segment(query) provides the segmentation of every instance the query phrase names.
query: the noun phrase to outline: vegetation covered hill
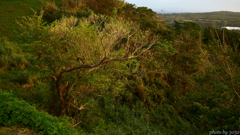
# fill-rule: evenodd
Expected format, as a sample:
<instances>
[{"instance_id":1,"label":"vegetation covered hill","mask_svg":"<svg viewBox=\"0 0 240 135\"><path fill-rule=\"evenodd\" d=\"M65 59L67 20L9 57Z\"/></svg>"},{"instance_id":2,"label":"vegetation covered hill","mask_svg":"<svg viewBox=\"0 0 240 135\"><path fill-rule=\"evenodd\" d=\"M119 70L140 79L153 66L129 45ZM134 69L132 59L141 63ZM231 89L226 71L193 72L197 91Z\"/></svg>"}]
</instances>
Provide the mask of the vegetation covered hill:
<instances>
[{"instance_id":1,"label":"vegetation covered hill","mask_svg":"<svg viewBox=\"0 0 240 135\"><path fill-rule=\"evenodd\" d=\"M159 15L164 17L166 21L167 24L173 26L174 24L174 20L182 22L186 22L188 21L197 23L203 28L210 26L217 28L220 28L226 26L231 26L240 27L240 22L239 24L240 18L240 13L238 12L220 11L216 12L212 12L200 13L181 13L163 14L159 14Z\"/></svg>"},{"instance_id":2,"label":"vegetation covered hill","mask_svg":"<svg viewBox=\"0 0 240 135\"><path fill-rule=\"evenodd\" d=\"M0 45L0 101L0 124L6 126L17 125L29 128L43 134L180 134L198 135L208 134L212 131L240 131L240 116L239 112L240 106L240 59L239 46L240 33L208 27L202 29L199 24L192 22L181 22L175 21L173 27L168 26L157 14L147 7L138 7L120 0L50 0L39 3L32 3L34 11L12 16L18 18L23 15L29 15L15 21L2 21L6 33L17 32L13 34L6 34L2 33ZM9 28L11 24L14 24L14 30ZM14 0L15 5L21 1ZM2 3L8 4L8 0Z\"/></svg>"},{"instance_id":3,"label":"vegetation covered hill","mask_svg":"<svg viewBox=\"0 0 240 135\"><path fill-rule=\"evenodd\" d=\"M27 0L1 0L0 3L1 8L0 9L0 37L5 37L9 39L10 40L14 40L14 38L18 35L16 32L17 29L18 31L19 25L15 22L18 20L22 18L22 16L26 16L34 14L33 13L31 9L36 9L34 10L40 9L41 5L41 2L39 1Z\"/></svg>"}]
</instances>

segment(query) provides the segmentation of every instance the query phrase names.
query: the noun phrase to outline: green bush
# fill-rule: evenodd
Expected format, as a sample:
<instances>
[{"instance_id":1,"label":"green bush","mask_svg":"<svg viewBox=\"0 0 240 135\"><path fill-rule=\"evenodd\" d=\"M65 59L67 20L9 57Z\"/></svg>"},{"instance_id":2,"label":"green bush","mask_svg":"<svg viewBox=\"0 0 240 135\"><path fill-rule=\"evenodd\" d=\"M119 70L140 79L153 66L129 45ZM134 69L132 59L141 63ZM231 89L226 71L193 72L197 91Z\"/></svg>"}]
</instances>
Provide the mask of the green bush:
<instances>
[{"instance_id":1,"label":"green bush","mask_svg":"<svg viewBox=\"0 0 240 135\"><path fill-rule=\"evenodd\" d=\"M76 17L81 18L87 18L94 13L92 12L94 11L87 9L89 10L84 10L76 13Z\"/></svg>"},{"instance_id":2,"label":"green bush","mask_svg":"<svg viewBox=\"0 0 240 135\"><path fill-rule=\"evenodd\" d=\"M14 81L18 82L21 86L22 85L29 83L32 83L31 80L32 82L31 78L31 74L29 72L25 71L19 71L16 75L14 79Z\"/></svg>"},{"instance_id":3,"label":"green bush","mask_svg":"<svg viewBox=\"0 0 240 135\"><path fill-rule=\"evenodd\" d=\"M46 113L37 111L35 108L24 101L21 101L13 96L14 95L8 92L5 92L0 89L0 109L1 107L0 114L0 124L3 124L4 126L17 125L22 125L30 128L45 135L50 135L54 134L61 135L69 135L78 134L78 133L74 131L74 130L68 121L66 117L59 118L55 117L52 116Z\"/></svg>"},{"instance_id":4,"label":"green bush","mask_svg":"<svg viewBox=\"0 0 240 135\"><path fill-rule=\"evenodd\" d=\"M42 5L42 10L44 11L43 15L43 19L48 22L51 23L56 20L58 20L62 18L62 16L71 17L69 16L74 16L80 18L89 18L87 17L94 13L93 12L92 10L86 8L86 7L83 3L71 0L65 0L58 4L56 6L55 2L41 1Z\"/></svg>"},{"instance_id":5,"label":"green bush","mask_svg":"<svg viewBox=\"0 0 240 135\"><path fill-rule=\"evenodd\" d=\"M24 55L21 51L19 47L15 43L6 41L2 41L4 42L0 42L0 70L4 70L12 68L16 68L23 69L28 65L28 63Z\"/></svg>"},{"instance_id":6,"label":"green bush","mask_svg":"<svg viewBox=\"0 0 240 135\"><path fill-rule=\"evenodd\" d=\"M186 120L181 118L174 106L168 104L162 105L157 106L150 109L145 107L143 102L138 102L135 104L128 103L124 101L118 100L116 102L115 98L97 98L96 101L97 107L93 108L87 111L82 111L80 118L82 122L79 124L79 128L93 134L110 134L123 135L142 134L147 135L158 134L156 135L167 134L172 135L177 134L182 135L182 134L186 135L197 134L198 130L195 125Z\"/></svg>"},{"instance_id":7,"label":"green bush","mask_svg":"<svg viewBox=\"0 0 240 135\"><path fill-rule=\"evenodd\" d=\"M58 8L55 4L55 3L50 1L50 2L45 1L41 1L42 5L42 10L44 10L44 16L43 16L47 21L51 22L55 20L56 18L57 20L56 16L59 9Z\"/></svg>"}]
</instances>

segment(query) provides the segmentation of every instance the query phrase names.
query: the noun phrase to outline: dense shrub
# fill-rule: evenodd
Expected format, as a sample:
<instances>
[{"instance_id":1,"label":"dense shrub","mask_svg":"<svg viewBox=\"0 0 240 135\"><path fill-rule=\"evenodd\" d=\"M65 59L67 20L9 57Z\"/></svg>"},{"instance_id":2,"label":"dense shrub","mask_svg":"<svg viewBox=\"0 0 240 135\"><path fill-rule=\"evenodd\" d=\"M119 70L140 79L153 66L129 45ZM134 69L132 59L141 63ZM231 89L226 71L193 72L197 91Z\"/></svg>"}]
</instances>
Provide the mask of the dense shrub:
<instances>
[{"instance_id":1,"label":"dense shrub","mask_svg":"<svg viewBox=\"0 0 240 135\"><path fill-rule=\"evenodd\" d=\"M22 125L28 127L45 135L50 135L54 134L63 135L70 135L77 134L67 120L66 116L61 118L54 117L46 113L37 111L35 108L24 101L21 101L13 96L13 94L0 90L0 109L1 107L0 114L0 124L3 124L4 126L17 125Z\"/></svg>"},{"instance_id":2,"label":"dense shrub","mask_svg":"<svg viewBox=\"0 0 240 135\"><path fill-rule=\"evenodd\" d=\"M17 45L17 44L12 42L6 41L2 41L4 42L0 42L0 70L4 70L14 68L24 69L28 64L28 63L24 55L21 51L21 50Z\"/></svg>"},{"instance_id":3,"label":"dense shrub","mask_svg":"<svg viewBox=\"0 0 240 135\"><path fill-rule=\"evenodd\" d=\"M168 104L163 105L161 106L157 106L151 109L146 108L143 102L140 101L134 104L130 104L122 100L116 100L113 98L104 98L100 97L95 100L96 106L90 110L85 111L85 110L81 112L80 118L82 121L80 124L79 128L89 133L100 134L119 134L124 135L141 134L150 135L155 134L159 135L164 134L195 134L198 130L195 125L191 125L191 123L185 119L181 118L174 107Z\"/></svg>"},{"instance_id":4,"label":"dense shrub","mask_svg":"<svg viewBox=\"0 0 240 135\"><path fill-rule=\"evenodd\" d=\"M42 10L44 10L44 18L48 21L52 22L54 20L58 18L57 15L58 17L58 10L59 10L57 6L56 6L54 2L51 2L41 1L42 5Z\"/></svg>"},{"instance_id":5,"label":"dense shrub","mask_svg":"<svg viewBox=\"0 0 240 135\"><path fill-rule=\"evenodd\" d=\"M43 15L43 19L46 21L51 23L52 22L56 20L58 20L62 18L62 16L71 17L69 16L74 16L80 18L86 18L92 14L93 14L93 11L90 9L86 8L85 4L79 1L71 0L62 0L58 6L52 1L41 1L42 3L42 10L44 11Z\"/></svg>"}]
</instances>

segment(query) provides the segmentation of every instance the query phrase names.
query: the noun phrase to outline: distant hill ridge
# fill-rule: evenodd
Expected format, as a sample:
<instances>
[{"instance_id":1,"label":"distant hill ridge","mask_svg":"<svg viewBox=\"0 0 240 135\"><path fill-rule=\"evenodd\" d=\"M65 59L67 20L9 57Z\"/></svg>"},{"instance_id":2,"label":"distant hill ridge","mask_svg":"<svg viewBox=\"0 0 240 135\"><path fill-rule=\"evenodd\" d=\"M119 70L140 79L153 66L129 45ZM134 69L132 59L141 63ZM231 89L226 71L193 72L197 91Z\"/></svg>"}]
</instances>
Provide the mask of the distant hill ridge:
<instances>
[{"instance_id":1,"label":"distant hill ridge","mask_svg":"<svg viewBox=\"0 0 240 135\"><path fill-rule=\"evenodd\" d=\"M205 12L189 12L175 11L156 11L158 15L159 14L213 14L211 13L222 14L222 13L226 14L227 13L232 14L236 13L234 14L240 14L240 12L226 11L219 11Z\"/></svg>"},{"instance_id":2,"label":"distant hill ridge","mask_svg":"<svg viewBox=\"0 0 240 135\"><path fill-rule=\"evenodd\" d=\"M185 22L195 22L201 25L202 28L210 26L218 28L224 27L225 26L240 27L240 12L222 11L216 11L212 12L196 13L181 13L163 14L158 14L159 16L163 16L165 19L167 24L173 27L174 21Z\"/></svg>"}]
</instances>

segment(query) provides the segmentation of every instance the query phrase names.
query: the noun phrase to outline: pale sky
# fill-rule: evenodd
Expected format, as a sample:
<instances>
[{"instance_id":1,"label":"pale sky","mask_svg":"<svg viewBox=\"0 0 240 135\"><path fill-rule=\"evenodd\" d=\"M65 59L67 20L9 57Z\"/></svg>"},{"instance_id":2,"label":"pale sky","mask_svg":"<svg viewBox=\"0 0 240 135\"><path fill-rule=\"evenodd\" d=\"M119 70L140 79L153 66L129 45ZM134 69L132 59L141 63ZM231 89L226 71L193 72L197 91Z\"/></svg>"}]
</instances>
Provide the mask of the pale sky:
<instances>
[{"instance_id":1,"label":"pale sky","mask_svg":"<svg viewBox=\"0 0 240 135\"><path fill-rule=\"evenodd\" d=\"M143 6L148 7L154 10L154 11L158 11L160 12L165 9L165 12L202 12L221 11L229 11L240 12L240 0L126 0L124 1L129 3L134 4L138 7Z\"/></svg>"}]
</instances>

